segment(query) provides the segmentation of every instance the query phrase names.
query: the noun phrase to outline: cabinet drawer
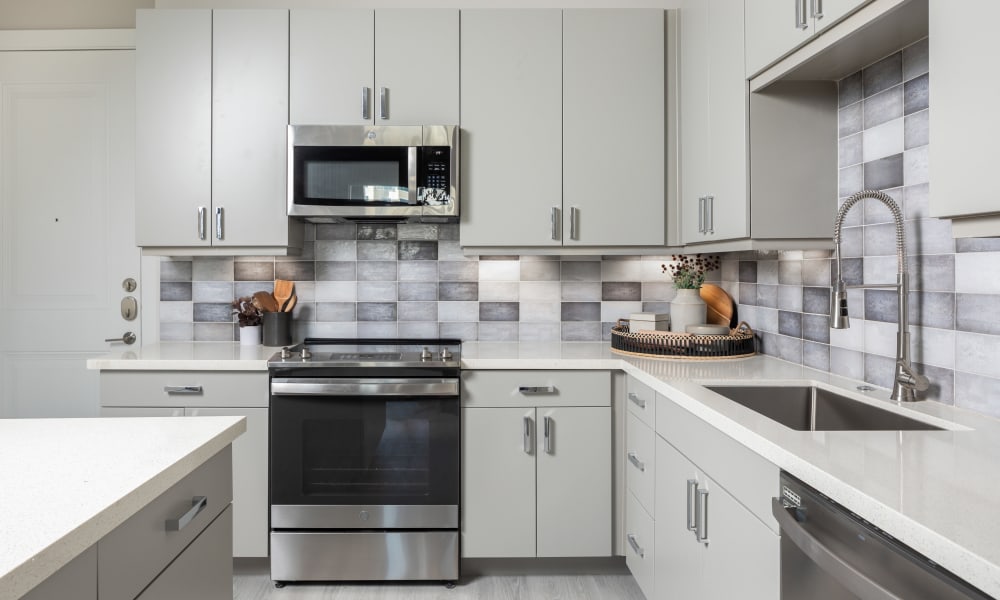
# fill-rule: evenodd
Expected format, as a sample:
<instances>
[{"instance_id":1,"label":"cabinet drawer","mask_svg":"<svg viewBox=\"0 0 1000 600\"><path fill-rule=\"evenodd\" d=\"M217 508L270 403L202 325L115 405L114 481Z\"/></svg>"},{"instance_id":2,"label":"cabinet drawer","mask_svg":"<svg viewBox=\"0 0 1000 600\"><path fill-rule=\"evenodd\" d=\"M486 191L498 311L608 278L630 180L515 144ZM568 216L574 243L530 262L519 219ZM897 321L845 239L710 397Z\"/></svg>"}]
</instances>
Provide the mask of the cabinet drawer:
<instances>
[{"instance_id":1,"label":"cabinet drawer","mask_svg":"<svg viewBox=\"0 0 1000 600\"><path fill-rule=\"evenodd\" d=\"M231 446L221 451L108 534L98 542L98 582L99 596L102 600L133 599L218 515L232 503L232 465ZM193 497L207 497L204 506L186 525L182 522L178 531L167 530L167 520L180 518L194 510ZM226 550L228 560L232 557L231 546Z\"/></svg>"},{"instance_id":2,"label":"cabinet drawer","mask_svg":"<svg viewBox=\"0 0 1000 600\"><path fill-rule=\"evenodd\" d=\"M647 385L630 376L627 380L626 404L629 412L639 417L644 423L650 427L655 427L655 410L656 404L654 391Z\"/></svg>"},{"instance_id":3,"label":"cabinet drawer","mask_svg":"<svg viewBox=\"0 0 1000 600\"><path fill-rule=\"evenodd\" d=\"M232 593L233 562L230 556L230 543L233 531L232 507L227 507L184 551L179 557L144 590L137 600L165 600L207 598L221 599L230 597Z\"/></svg>"},{"instance_id":4,"label":"cabinet drawer","mask_svg":"<svg viewBox=\"0 0 1000 600\"><path fill-rule=\"evenodd\" d=\"M655 441L655 434L651 428L644 423L634 414L629 414L626 423L626 463L625 467L627 487L648 512L652 514L654 505Z\"/></svg>"},{"instance_id":5,"label":"cabinet drawer","mask_svg":"<svg viewBox=\"0 0 1000 600\"><path fill-rule=\"evenodd\" d=\"M654 599L654 520L642 507L634 495L628 492L626 502L626 525L625 532L626 536L625 553L627 566L647 599Z\"/></svg>"},{"instance_id":6,"label":"cabinet drawer","mask_svg":"<svg viewBox=\"0 0 1000 600\"><path fill-rule=\"evenodd\" d=\"M266 372L173 371L102 371L100 377L101 406L160 407L174 406L233 407L268 407L268 376Z\"/></svg>"},{"instance_id":7,"label":"cabinet drawer","mask_svg":"<svg viewBox=\"0 0 1000 600\"><path fill-rule=\"evenodd\" d=\"M611 375L609 371L551 371L519 370L515 371L466 371L462 372L463 390L463 405L469 407L522 407L545 406L549 407L572 406L611 406Z\"/></svg>"}]
</instances>

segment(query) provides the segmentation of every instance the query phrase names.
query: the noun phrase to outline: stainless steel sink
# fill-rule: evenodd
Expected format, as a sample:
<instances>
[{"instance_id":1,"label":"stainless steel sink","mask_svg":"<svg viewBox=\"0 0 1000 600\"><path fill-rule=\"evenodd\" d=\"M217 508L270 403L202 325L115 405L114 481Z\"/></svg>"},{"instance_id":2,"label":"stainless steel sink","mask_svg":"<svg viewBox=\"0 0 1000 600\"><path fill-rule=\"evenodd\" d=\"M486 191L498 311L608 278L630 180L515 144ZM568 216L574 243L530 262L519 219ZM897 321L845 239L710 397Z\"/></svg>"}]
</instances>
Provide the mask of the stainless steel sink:
<instances>
[{"instance_id":1,"label":"stainless steel sink","mask_svg":"<svg viewBox=\"0 0 1000 600\"><path fill-rule=\"evenodd\" d=\"M923 430L941 430L942 428L835 393L819 387L798 385L788 386L737 386L713 385L706 388L794 430L806 431Z\"/></svg>"}]
</instances>

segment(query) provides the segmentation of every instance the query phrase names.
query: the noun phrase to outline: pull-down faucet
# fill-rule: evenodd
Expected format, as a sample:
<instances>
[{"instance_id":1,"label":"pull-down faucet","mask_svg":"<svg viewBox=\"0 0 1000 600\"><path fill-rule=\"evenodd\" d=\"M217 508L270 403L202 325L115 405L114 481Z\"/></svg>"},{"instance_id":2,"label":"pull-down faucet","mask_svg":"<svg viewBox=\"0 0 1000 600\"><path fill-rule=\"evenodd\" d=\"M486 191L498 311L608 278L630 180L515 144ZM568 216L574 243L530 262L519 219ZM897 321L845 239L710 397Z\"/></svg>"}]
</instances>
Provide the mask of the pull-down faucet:
<instances>
[{"instance_id":1,"label":"pull-down faucet","mask_svg":"<svg viewBox=\"0 0 1000 600\"><path fill-rule=\"evenodd\" d=\"M837 214L834 227L834 241L836 249L836 282L831 296L830 327L836 329L845 329L849 327L847 288L895 288L898 293L898 319L897 348L892 391L890 396L892 400L909 402L916 400L915 391L924 391L929 387L928 379L913 370L910 360L910 347L908 317L908 276L906 272L906 262L905 243L902 212L894 200L882 191L874 190L863 190L849 197L843 204ZM841 261L841 234L844 217L854 205L866 198L879 200L889 209L895 222L898 269L896 284L845 285Z\"/></svg>"}]
</instances>

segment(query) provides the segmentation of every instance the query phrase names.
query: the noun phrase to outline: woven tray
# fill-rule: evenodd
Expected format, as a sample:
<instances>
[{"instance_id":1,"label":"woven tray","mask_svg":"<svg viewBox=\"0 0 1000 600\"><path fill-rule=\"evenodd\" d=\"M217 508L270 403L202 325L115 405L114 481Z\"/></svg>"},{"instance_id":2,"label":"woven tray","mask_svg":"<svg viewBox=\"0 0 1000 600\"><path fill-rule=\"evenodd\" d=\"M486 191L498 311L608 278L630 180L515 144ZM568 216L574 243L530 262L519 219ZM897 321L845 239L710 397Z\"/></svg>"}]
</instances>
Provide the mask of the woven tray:
<instances>
[{"instance_id":1,"label":"woven tray","mask_svg":"<svg viewBox=\"0 0 1000 600\"><path fill-rule=\"evenodd\" d=\"M746 322L742 322L727 335L697 335L666 332L658 333L629 333L628 320L621 318L611 331L612 352L621 354L646 357L698 360L711 360L748 357L756 354L755 339L754 332Z\"/></svg>"}]
</instances>

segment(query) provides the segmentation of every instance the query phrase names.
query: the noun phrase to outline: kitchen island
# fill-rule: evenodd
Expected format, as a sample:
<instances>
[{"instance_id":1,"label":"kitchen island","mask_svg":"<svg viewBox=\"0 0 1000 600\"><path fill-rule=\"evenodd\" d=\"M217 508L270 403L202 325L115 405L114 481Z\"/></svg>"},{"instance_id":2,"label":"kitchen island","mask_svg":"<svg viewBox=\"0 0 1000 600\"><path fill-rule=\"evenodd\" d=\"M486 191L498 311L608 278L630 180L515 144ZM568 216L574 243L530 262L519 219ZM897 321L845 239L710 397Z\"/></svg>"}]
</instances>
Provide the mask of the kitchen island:
<instances>
[{"instance_id":1,"label":"kitchen island","mask_svg":"<svg viewBox=\"0 0 1000 600\"><path fill-rule=\"evenodd\" d=\"M0 600L22 597L149 506L209 462L225 462L231 442L246 430L245 420L237 417L203 417L199 418L57 419L22 419L0 420L0 536ZM208 500L225 506L210 507L221 513L229 503L223 497ZM97 596L95 590L80 589L78 598Z\"/></svg>"}]
</instances>

